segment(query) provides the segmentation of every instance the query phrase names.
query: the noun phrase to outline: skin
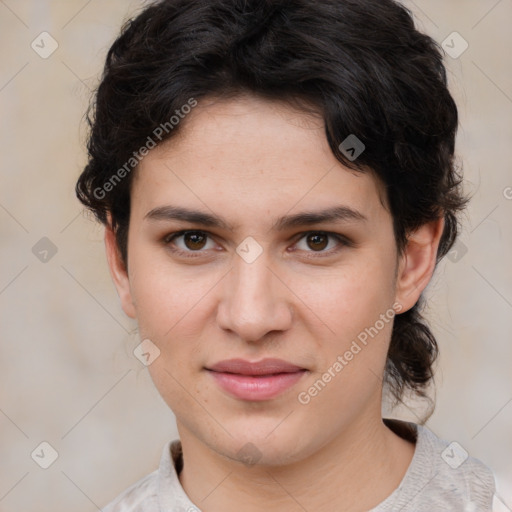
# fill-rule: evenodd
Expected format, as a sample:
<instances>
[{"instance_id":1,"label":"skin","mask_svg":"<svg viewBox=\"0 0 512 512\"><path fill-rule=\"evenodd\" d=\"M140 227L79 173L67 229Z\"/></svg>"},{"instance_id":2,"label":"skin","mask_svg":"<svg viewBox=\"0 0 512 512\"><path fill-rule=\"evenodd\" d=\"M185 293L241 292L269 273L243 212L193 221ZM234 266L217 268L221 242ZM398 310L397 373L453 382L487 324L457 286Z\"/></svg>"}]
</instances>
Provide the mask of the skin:
<instances>
[{"instance_id":1,"label":"skin","mask_svg":"<svg viewBox=\"0 0 512 512\"><path fill-rule=\"evenodd\" d=\"M298 402L298 394L311 386L349 348L358 335L394 307L402 312L412 307L431 278L443 225L442 219L424 225L412 234L402 256L397 251L390 215L381 185L371 172L354 172L342 166L329 149L321 119L281 103L242 95L233 99L203 101L185 118L178 134L146 155L133 179L127 267L121 259L112 231L106 227L105 242L111 272L125 313L138 321L141 339L150 339L162 353L148 368L156 387L174 413L184 453L184 468L179 477L183 488L197 507L206 512L232 510L235 503L244 503L243 511L364 511L376 506L397 488L412 459L415 447L384 426L381 415L382 381L392 326L390 321L306 406ZM255 361L269 357L281 358L308 370L297 384L275 398L259 402L237 399L223 391L205 368L225 359L238 358ZM273 229L274 218L341 205L362 213L366 219L322 222L311 226L296 226L281 232ZM174 220L149 220L148 211L167 205L179 206L218 215L234 225L233 230ZM249 235L263 248L258 258L249 264L236 253L237 246ZM199 244L182 237L166 243L166 236L186 228L210 235ZM347 246L332 238L313 240L307 236L311 231L337 233L350 240ZM248 442L257 447L257 463L247 465L239 452ZM171 248L189 252L179 256Z\"/></svg>"}]
</instances>

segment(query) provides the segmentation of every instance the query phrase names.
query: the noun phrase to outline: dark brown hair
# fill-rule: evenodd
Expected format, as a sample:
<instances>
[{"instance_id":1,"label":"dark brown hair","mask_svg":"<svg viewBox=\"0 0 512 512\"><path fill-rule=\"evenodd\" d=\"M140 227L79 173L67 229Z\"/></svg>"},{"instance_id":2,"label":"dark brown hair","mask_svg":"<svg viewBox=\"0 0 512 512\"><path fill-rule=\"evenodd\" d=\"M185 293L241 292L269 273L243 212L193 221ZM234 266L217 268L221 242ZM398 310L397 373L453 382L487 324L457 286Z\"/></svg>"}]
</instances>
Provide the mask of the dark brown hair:
<instances>
[{"instance_id":1,"label":"dark brown hair","mask_svg":"<svg viewBox=\"0 0 512 512\"><path fill-rule=\"evenodd\" d=\"M167 140L180 130L181 123L169 127L169 120L192 99L249 93L284 101L299 100L314 107L324 120L326 136L334 155L347 167L362 172L370 168L385 186L399 252L404 250L408 233L427 222L444 216L445 226L437 257L442 258L453 245L458 229L456 213L466 205L453 157L458 118L456 105L448 90L442 52L434 40L415 29L410 11L391 0L163 0L152 4L125 25L108 52L103 75L89 112L88 162L75 187L79 199L105 224L110 213L121 256L127 261L127 238L130 208L130 186L133 175L125 165L160 125L168 128L160 140ZM432 367L438 352L436 340L421 316L419 302L413 308L395 317L385 379L397 401L407 388L426 398L425 390L433 375ZM366 146L355 161L339 146L352 133Z\"/></svg>"}]
</instances>

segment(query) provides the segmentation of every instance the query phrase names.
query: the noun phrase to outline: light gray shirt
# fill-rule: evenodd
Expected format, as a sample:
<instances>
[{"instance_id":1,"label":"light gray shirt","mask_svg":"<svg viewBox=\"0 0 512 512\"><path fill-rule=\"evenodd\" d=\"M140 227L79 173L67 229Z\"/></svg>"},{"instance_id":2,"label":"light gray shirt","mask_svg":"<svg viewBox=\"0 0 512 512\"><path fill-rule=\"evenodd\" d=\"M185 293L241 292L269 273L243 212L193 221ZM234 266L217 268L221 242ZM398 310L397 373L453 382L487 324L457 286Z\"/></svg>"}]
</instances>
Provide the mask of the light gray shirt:
<instances>
[{"instance_id":1,"label":"light gray shirt","mask_svg":"<svg viewBox=\"0 0 512 512\"><path fill-rule=\"evenodd\" d=\"M493 473L484 463L468 455L464 448L455 442L450 443L439 438L430 430L424 426L397 420L384 419L385 423L401 437L412 440L416 444L413 458L398 488L382 502L368 512L455 512L487 512L492 510L492 502L495 491L495 482ZM178 439L166 443L161 458L159 468L132 485L102 510L106 512L201 512L200 508L192 503L182 487L178 477L183 464L181 443Z\"/></svg>"}]
</instances>

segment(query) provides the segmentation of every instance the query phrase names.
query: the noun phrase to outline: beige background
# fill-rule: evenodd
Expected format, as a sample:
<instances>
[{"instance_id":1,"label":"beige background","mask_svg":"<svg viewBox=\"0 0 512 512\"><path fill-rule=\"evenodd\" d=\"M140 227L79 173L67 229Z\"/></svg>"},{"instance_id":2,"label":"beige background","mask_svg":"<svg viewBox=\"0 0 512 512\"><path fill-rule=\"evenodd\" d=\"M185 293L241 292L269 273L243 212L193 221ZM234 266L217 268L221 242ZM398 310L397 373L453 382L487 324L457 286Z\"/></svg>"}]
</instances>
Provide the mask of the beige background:
<instances>
[{"instance_id":1,"label":"beige background","mask_svg":"<svg viewBox=\"0 0 512 512\"><path fill-rule=\"evenodd\" d=\"M86 129L81 120L105 55L123 20L143 3L118 0L0 0L0 113L1 117L0 154L1 177L0 198L1 247L0 284L1 357L0 362L0 512L85 512L98 510L131 483L156 468L165 441L176 436L173 416L155 391L146 371L131 352L138 342L133 324L123 314L107 271L100 228L84 216L72 189L85 159L83 144ZM440 42L457 30L470 46L457 60L446 56L452 90L459 105L461 120L458 147L469 190L475 195L467 214L457 256L441 264L429 289L431 300L428 314L440 342L441 357L437 381L437 409L427 425L442 438L459 442L467 451L493 467L498 485L497 511L512 510L512 258L512 138L511 0L421 0L405 2L414 11L418 26ZM30 456L43 440L49 442L60 455L53 465L44 471ZM60 46L51 56L44 60L29 45L43 31L48 31ZM48 237L59 251L44 264L31 250L42 237ZM414 420L414 412L405 408L399 416Z\"/></svg>"}]
</instances>

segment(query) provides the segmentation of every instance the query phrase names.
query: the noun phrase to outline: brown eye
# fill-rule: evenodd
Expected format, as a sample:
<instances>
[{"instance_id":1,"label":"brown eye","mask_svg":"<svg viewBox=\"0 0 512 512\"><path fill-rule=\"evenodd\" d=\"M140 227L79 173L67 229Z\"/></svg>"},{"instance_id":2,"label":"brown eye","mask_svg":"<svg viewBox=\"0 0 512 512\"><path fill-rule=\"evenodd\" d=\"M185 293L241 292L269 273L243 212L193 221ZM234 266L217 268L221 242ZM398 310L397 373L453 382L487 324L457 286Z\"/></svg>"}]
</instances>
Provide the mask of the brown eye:
<instances>
[{"instance_id":1,"label":"brown eye","mask_svg":"<svg viewBox=\"0 0 512 512\"><path fill-rule=\"evenodd\" d=\"M307 242L309 247L315 251L319 251L324 250L328 243L328 238L329 238L326 234L320 233L314 233L307 236Z\"/></svg>"},{"instance_id":2,"label":"brown eye","mask_svg":"<svg viewBox=\"0 0 512 512\"><path fill-rule=\"evenodd\" d=\"M205 246L207 238L205 234L198 232L188 232L183 235L183 239L186 247L191 250L200 250Z\"/></svg>"},{"instance_id":3,"label":"brown eye","mask_svg":"<svg viewBox=\"0 0 512 512\"><path fill-rule=\"evenodd\" d=\"M337 233L318 231L311 231L303 234L302 236L295 245L295 250L297 249L311 256L319 257L332 255L346 247L351 247L350 241L345 237Z\"/></svg>"},{"instance_id":4,"label":"brown eye","mask_svg":"<svg viewBox=\"0 0 512 512\"><path fill-rule=\"evenodd\" d=\"M197 231L189 230L191 231L182 231L175 233L173 233L165 237L164 242L167 247L174 252L180 255L192 255L192 253L198 253L197 256L198 256L215 247L215 244L207 232Z\"/></svg>"}]
</instances>

